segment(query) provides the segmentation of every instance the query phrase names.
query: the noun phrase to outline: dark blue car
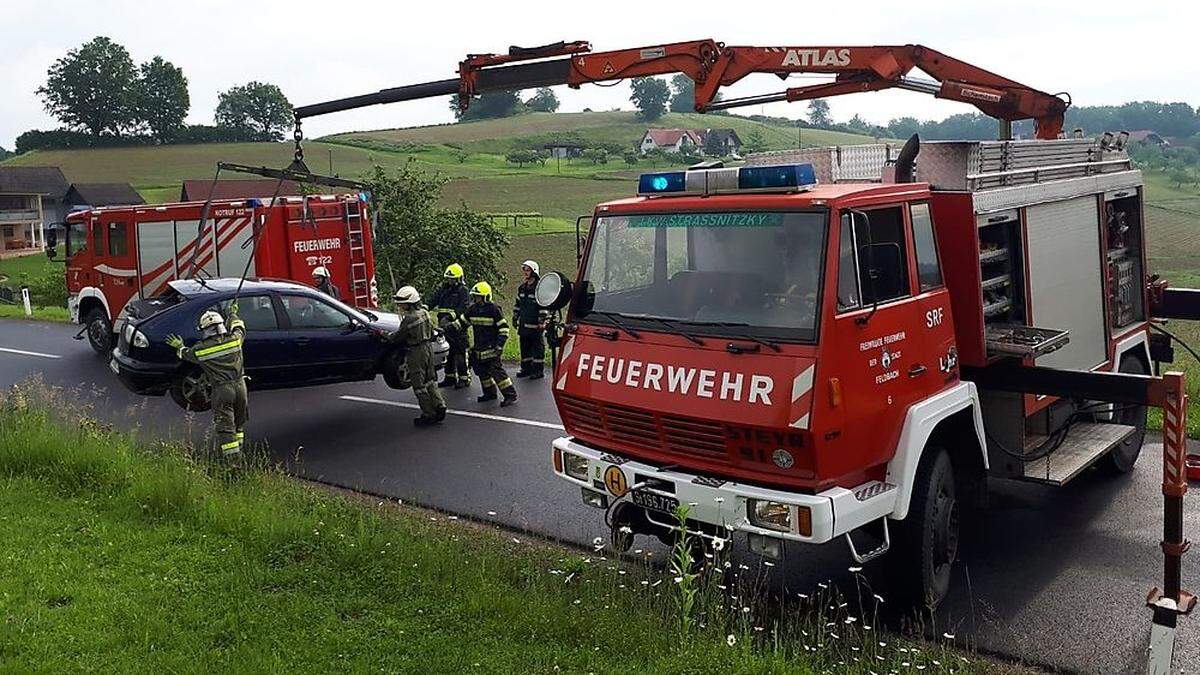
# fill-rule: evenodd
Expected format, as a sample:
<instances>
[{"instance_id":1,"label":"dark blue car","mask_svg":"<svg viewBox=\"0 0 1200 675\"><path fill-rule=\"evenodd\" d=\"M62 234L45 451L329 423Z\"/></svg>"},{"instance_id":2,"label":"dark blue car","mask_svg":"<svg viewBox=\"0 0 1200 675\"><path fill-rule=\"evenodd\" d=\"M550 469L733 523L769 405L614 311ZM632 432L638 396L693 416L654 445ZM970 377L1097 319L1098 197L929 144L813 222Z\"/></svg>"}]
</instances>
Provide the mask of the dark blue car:
<instances>
[{"instance_id":1,"label":"dark blue car","mask_svg":"<svg viewBox=\"0 0 1200 675\"><path fill-rule=\"evenodd\" d=\"M153 395L169 393L175 402L188 410L201 411L210 408L210 386L195 366L181 362L165 341L167 335L178 334L189 344L199 339L198 320L203 311L215 309L225 316L235 295L239 298L239 315L246 325L244 359L249 389L289 388L348 381L371 380L382 374L389 387L407 388L403 349L380 338L398 328L400 319L394 314L350 307L309 287L288 281L246 280L238 293L238 279L170 281L169 289L155 298L131 302L109 364L122 382L135 393ZM437 365L441 369L449 346L439 332L433 345Z\"/></svg>"}]
</instances>

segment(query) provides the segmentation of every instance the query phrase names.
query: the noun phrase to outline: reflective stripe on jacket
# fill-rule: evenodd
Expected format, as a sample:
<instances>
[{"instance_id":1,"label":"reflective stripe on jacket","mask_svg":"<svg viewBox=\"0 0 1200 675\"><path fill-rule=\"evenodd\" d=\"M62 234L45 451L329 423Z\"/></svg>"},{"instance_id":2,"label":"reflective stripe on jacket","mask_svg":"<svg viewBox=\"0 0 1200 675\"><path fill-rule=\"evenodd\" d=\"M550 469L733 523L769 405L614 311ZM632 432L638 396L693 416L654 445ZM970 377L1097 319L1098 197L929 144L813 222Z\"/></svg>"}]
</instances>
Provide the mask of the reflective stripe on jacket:
<instances>
[{"instance_id":1,"label":"reflective stripe on jacket","mask_svg":"<svg viewBox=\"0 0 1200 675\"><path fill-rule=\"evenodd\" d=\"M499 306L489 301L475 303L470 306L459 320L458 325L465 329L468 325L472 329L473 341L472 353L480 355L491 350L499 350L501 346L501 337L507 339L510 331L508 323L505 319Z\"/></svg>"}]
</instances>

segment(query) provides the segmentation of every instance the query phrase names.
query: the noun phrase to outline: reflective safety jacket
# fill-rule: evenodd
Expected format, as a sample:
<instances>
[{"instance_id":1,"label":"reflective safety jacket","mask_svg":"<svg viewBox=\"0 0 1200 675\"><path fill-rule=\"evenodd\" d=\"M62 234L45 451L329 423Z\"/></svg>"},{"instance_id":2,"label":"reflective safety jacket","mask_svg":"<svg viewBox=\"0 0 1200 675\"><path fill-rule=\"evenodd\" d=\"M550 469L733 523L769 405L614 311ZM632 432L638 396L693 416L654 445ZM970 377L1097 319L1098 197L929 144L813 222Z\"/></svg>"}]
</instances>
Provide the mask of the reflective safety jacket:
<instances>
[{"instance_id":1,"label":"reflective safety jacket","mask_svg":"<svg viewBox=\"0 0 1200 675\"><path fill-rule=\"evenodd\" d=\"M539 277L535 275L531 280L522 283L518 288L513 314L513 323L520 329L537 329L549 319L549 312L538 304L535 297L535 291Z\"/></svg>"},{"instance_id":2,"label":"reflective safety jacket","mask_svg":"<svg viewBox=\"0 0 1200 675\"><path fill-rule=\"evenodd\" d=\"M511 330L499 306L490 301L472 303L459 320L458 325L464 329L469 325L472 330L473 342L471 350L475 357L481 359L499 358L504 344Z\"/></svg>"},{"instance_id":3,"label":"reflective safety jacket","mask_svg":"<svg viewBox=\"0 0 1200 675\"><path fill-rule=\"evenodd\" d=\"M434 294L430 300L430 305L437 319L439 325L449 322L456 322L470 305L469 289L461 281L445 282Z\"/></svg>"},{"instance_id":4,"label":"reflective safety jacket","mask_svg":"<svg viewBox=\"0 0 1200 675\"><path fill-rule=\"evenodd\" d=\"M395 343L411 347L430 342L433 338L434 330L428 311L423 307L418 307L413 309L400 312L399 315L401 322L396 332L391 336L390 340Z\"/></svg>"},{"instance_id":5,"label":"reflective safety jacket","mask_svg":"<svg viewBox=\"0 0 1200 675\"><path fill-rule=\"evenodd\" d=\"M177 354L183 360L198 365L214 385L241 381L244 375L244 367L242 349L245 331L244 323L234 314L230 314L229 330L226 334L204 338L190 347L179 347Z\"/></svg>"}]
</instances>

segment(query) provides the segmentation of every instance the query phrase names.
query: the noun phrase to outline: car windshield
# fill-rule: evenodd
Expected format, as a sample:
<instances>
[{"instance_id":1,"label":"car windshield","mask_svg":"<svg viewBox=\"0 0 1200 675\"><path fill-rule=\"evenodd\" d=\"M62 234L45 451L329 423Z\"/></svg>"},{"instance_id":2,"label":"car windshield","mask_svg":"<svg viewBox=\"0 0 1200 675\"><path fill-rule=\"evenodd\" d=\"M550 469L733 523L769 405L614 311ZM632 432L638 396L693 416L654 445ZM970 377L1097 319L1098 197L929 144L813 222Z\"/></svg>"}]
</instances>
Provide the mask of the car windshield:
<instances>
[{"instance_id":1,"label":"car windshield","mask_svg":"<svg viewBox=\"0 0 1200 675\"><path fill-rule=\"evenodd\" d=\"M624 215L599 218L590 236L592 243L585 269L583 293L575 312L581 319L591 314L615 314L635 320L675 322L705 331L705 326L723 333L762 334L809 341L815 338L827 213L822 211L784 213L745 211Z\"/></svg>"}]
</instances>

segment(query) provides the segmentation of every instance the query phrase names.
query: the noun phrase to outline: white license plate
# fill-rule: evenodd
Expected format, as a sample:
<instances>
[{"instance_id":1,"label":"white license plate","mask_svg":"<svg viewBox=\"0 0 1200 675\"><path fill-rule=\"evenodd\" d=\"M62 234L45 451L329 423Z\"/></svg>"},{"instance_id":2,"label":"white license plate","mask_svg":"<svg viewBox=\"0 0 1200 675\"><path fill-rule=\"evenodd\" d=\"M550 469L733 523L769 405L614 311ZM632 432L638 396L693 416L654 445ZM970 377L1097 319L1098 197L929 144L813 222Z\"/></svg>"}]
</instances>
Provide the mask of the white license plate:
<instances>
[{"instance_id":1,"label":"white license plate","mask_svg":"<svg viewBox=\"0 0 1200 675\"><path fill-rule=\"evenodd\" d=\"M111 359L109 364L110 368L115 374L119 375L120 371L117 361L115 359Z\"/></svg>"},{"instance_id":2,"label":"white license plate","mask_svg":"<svg viewBox=\"0 0 1200 675\"><path fill-rule=\"evenodd\" d=\"M679 506L679 500L674 497L665 496L642 490L636 490L631 496L631 500L634 504L643 508L674 516Z\"/></svg>"}]
</instances>

